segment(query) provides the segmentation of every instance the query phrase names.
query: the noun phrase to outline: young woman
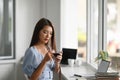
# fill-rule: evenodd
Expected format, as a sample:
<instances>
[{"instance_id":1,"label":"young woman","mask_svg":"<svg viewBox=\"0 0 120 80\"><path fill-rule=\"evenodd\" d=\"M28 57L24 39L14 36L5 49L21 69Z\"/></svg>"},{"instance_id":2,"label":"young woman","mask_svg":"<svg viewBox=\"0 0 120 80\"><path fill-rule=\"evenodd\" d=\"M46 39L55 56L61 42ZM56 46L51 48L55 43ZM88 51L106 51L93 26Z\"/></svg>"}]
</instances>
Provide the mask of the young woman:
<instances>
[{"instance_id":1,"label":"young woman","mask_svg":"<svg viewBox=\"0 0 120 80\"><path fill-rule=\"evenodd\" d=\"M57 72L57 74L60 70L60 62L62 58L62 54L61 51L57 57L56 57L52 54L55 52L56 52L55 34L54 29L52 23L47 19L43 18L39 20L35 27L31 42L29 48L26 50L23 63L23 69L24 73L28 76L29 80L52 80L53 78L53 71Z\"/></svg>"}]
</instances>

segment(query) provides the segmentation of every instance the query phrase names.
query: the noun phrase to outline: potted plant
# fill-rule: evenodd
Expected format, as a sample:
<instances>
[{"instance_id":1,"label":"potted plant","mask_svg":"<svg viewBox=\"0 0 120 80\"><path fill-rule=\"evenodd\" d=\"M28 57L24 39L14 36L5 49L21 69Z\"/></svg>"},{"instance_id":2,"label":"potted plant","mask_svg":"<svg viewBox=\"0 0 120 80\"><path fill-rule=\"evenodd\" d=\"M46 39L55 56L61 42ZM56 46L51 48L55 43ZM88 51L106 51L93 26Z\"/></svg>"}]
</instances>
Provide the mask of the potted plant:
<instances>
[{"instance_id":1,"label":"potted plant","mask_svg":"<svg viewBox=\"0 0 120 80\"><path fill-rule=\"evenodd\" d=\"M97 54L99 55L95 58L95 61L102 60L110 61L109 55L107 51L101 51Z\"/></svg>"}]
</instances>

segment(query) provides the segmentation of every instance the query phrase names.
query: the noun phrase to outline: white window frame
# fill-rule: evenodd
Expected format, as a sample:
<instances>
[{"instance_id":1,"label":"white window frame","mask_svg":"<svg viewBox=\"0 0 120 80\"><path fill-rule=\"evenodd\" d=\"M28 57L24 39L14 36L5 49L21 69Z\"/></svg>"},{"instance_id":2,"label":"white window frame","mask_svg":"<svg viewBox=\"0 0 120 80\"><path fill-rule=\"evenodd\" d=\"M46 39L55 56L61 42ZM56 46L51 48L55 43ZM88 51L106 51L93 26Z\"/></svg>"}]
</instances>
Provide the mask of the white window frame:
<instances>
[{"instance_id":1,"label":"white window frame","mask_svg":"<svg viewBox=\"0 0 120 80\"><path fill-rule=\"evenodd\" d=\"M107 35L106 27L107 29L106 24L107 14L107 10L106 6L107 0L98 0L98 51L97 49L98 52L102 50L106 50L107 41L106 38L107 40L106 33ZM93 15L94 17L93 12L93 8L94 0L87 0L87 62L91 64L93 67L97 67L97 64L91 60L95 57L92 56L92 54L95 54L94 49L95 49L93 45L91 44L93 44L92 40L93 36L92 36L94 31L92 30L94 30L93 27L94 29L93 24L94 24L93 21Z\"/></svg>"}]
</instances>

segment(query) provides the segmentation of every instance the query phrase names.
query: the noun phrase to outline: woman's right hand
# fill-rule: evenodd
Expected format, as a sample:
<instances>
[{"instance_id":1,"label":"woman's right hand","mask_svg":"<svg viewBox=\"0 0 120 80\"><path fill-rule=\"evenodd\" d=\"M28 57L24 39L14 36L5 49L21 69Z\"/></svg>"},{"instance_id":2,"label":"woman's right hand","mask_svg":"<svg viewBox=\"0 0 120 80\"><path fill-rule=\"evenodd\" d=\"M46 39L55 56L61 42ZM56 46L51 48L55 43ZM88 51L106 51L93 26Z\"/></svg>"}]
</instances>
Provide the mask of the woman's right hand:
<instances>
[{"instance_id":1,"label":"woman's right hand","mask_svg":"<svg viewBox=\"0 0 120 80\"><path fill-rule=\"evenodd\" d=\"M44 59L46 62L52 60L52 56L53 56L50 51L48 52L47 52L44 58Z\"/></svg>"}]
</instances>

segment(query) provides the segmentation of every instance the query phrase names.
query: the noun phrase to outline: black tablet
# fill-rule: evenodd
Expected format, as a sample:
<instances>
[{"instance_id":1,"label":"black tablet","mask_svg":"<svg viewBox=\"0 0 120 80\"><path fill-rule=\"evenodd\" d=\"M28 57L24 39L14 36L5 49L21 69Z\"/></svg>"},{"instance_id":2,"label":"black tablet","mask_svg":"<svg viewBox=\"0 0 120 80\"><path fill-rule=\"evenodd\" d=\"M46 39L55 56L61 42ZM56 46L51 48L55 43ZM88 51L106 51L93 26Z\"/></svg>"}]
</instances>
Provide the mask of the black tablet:
<instances>
[{"instance_id":1,"label":"black tablet","mask_svg":"<svg viewBox=\"0 0 120 80\"><path fill-rule=\"evenodd\" d=\"M68 61L66 60L71 59L76 59L77 51L77 49L67 48L62 48L63 53L61 63L64 64L68 64Z\"/></svg>"}]
</instances>

